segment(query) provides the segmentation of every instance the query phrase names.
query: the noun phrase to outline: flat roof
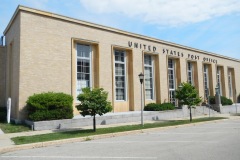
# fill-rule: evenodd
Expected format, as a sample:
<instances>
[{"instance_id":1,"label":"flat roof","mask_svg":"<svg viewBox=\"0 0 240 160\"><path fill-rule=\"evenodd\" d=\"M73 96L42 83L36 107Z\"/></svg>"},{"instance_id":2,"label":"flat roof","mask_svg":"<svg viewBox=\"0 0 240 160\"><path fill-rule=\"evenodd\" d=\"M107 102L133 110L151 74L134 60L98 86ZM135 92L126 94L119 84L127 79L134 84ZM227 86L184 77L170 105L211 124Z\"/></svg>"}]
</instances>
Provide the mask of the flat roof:
<instances>
[{"instance_id":1,"label":"flat roof","mask_svg":"<svg viewBox=\"0 0 240 160\"><path fill-rule=\"evenodd\" d=\"M155 38L150 37L139 34L133 33L118 29L106 26L93 23L77 19L61 15L46 11L36 9L24 6L19 5L15 11L12 17L5 30L4 31L4 35L7 33L13 22L15 18L20 11L24 11L32 13L37 14L44 16L62 20L87 26L94 28L116 33L141 39L154 42L156 43L160 43L165 45L169 45L171 46L189 50L201 53L202 54L210 55L213 56L217 57L231 60L235 61L240 62L240 60L230 57L225 56L202 50L178 44L166 41Z\"/></svg>"}]
</instances>

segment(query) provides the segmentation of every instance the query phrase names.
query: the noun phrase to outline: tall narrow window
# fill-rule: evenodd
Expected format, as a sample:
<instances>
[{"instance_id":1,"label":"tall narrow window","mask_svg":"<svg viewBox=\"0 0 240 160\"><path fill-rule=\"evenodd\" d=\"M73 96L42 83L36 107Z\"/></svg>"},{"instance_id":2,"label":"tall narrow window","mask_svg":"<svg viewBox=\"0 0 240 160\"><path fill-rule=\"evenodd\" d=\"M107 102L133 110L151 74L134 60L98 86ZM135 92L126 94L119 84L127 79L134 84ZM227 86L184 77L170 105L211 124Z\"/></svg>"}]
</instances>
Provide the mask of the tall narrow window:
<instances>
[{"instance_id":1,"label":"tall narrow window","mask_svg":"<svg viewBox=\"0 0 240 160\"><path fill-rule=\"evenodd\" d=\"M176 104L176 99L174 98L175 96L176 81L175 76L175 61L173 59L169 59L168 62L168 71L169 87L169 97L170 103L174 104L175 106Z\"/></svg>"},{"instance_id":2,"label":"tall narrow window","mask_svg":"<svg viewBox=\"0 0 240 160\"><path fill-rule=\"evenodd\" d=\"M115 59L115 90L116 100L126 100L126 64L125 51L117 50L114 51Z\"/></svg>"},{"instance_id":3,"label":"tall narrow window","mask_svg":"<svg viewBox=\"0 0 240 160\"><path fill-rule=\"evenodd\" d=\"M222 95L222 91L221 78L221 72L220 67L217 67L217 83L219 94Z\"/></svg>"},{"instance_id":4,"label":"tall narrow window","mask_svg":"<svg viewBox=\"0 0 240 160\"><path fill-rule=\"evenodd\" d=\"M193 64L191 62L187 62L187 72L188 76L187 74L188 78L188 83L191 83L189 84L194 85L193 74Z\"/></svg>"},{"instance_id":5,"label":"tall narrow window","mask_svg":"<svg viewBox=\"0 0 240 160\"><path fill-rule=\"evenodd\" d=\"M229 97L232 97L233 96L232 85L232 75L230 69L228 72L228 78L229 92Z\"/></svg>"},{"instance_id":6,"label":"tall narrow window","mask_svg":"<svg viewBox=\"0 0 240 160\"><path fill-rule=\"evenodd\" d=\"M85 45L77 44L77 92L76 90L77 94L78 95L82 93L82 88L88 87L92 87L91 84L91 47L89 45Z\"/></svg>"},{"instance_id":7,"label":"tall narrow window","mask_svg":"<svg viewBox=\"0 0 240 160\"><path fill-rule=\"evenodd\" d=\"M154 91L153 81L154 77L153 70L153 63L152 56L150 55L144 55L144 67L145 83L145 95L146 99L153 99Z\"/></svg>"},{"instance_id":8,"label":"tall narrow window","mask_svg":"<svg viewBox=\"0 0 240 160\"><path fill-rule=\"evenodd\" d=\"M204 85L205 99L207 99L209 95L209 79L208 74L209 76L208 69L208 65L206 64L204 64Z\"/></svg>"}]
</instances>

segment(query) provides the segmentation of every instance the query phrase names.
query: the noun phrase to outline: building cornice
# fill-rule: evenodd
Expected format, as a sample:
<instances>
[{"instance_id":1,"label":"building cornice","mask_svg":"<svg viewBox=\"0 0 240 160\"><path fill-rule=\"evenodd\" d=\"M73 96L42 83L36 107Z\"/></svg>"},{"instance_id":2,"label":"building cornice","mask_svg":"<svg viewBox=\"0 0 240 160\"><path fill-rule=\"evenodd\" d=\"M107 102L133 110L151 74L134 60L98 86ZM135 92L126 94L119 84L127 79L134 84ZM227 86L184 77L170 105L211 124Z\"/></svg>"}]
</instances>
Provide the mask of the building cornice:
<instances>
[{"instance_id":1,"label":"building cornice","mask_svg":"<svg viewBox=\"0 0 240 160\"><path fill-rule=\"evenodd\" d=\"M198 52L198 53L212 56L220 58L222 58L235 61L240 62L240 60L238 59L233 58L217 54L210 52L205 51L197 49L182 45L166 41L161 40L154 38L138 34L129 32L122 30L93 23L77 19L61 15L45 11L31 8L19 5L15 11L9 23L4 31L4 35L7 33L13 22L15 18L20 11L23 11L32 13L40 15L57 19L65 21L82 25L90 27L107 31L115 33L133 37L136 38L162 44L163 45L169 45L173 47L177 47L183 49L189 50L191 51Z\"/></svg>"}]
</instances>

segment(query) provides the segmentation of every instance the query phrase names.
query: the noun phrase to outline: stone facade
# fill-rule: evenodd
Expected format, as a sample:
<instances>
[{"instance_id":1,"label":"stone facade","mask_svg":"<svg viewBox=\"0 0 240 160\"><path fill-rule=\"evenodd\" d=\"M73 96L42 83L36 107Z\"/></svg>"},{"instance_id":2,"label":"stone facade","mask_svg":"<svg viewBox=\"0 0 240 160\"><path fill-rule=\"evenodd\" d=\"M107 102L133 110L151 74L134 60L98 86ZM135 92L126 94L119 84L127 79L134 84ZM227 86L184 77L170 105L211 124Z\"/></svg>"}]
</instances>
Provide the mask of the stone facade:
<instances>
[{"instance_id":1,"label":"stone facade","mask_svg":"<svg viewBox=\"0 0 240 160\"><path fill-rule=\"evenodd\" d=\"M195 84L199 91L200 96L204 97L203 64L209 64L210 90L210 95L215 95L216 77L216 67L220 65L223 69L223 77L224 95L228 98L228 70L230 67L233 71L233 89L236 89L237 93L240 91L240 84L235 82L240 82L240 65L239 60L211 53L164 41L95 24L70 18L55 14L25 7L19 6L5 31L8 58L7 63L7 90L6 95L12 97L14 111L12 117L16 119L25 119L25 113L24 108L27 98L35 93L46 92L50 91L67 93L76 97L76 44L86 44L92 47L92 55L93 62L92 75L93 87L103 87L109 94L109 99L112 103L114 107L114 112L140 110L141 103L140 84L138 74L144 70L143 64L144 58L144 54L148 54L154 56L154 87L154 100L145 100L145 103L156 102L160 103L169 101L168 76L168 59L174 59L176 62L176 87L182 82L187 82L187 62L190 61L194 63L195 67L194 72ZM127 97L126 101L116 101L114 87L114 49L118 49L125 50L127 62L126 66L127 78ZM232 97L234 101L236 96L234 93ZM79 113L75 109L75 114Z\"/></svg>"},{"instance_id":2,"label":"stone facade","mask_svg":"<svg viewBox=\"0 0 240 160\"><path fill-rule=\"evenodd\" d=\"M79 128L89 126L93 126L92 117L88 116L86 117L77 117L73 119L56 120L46 121L42 121L34 122L26 120L25 123L30 126L32 126L34 130L51 130L60 129ZM147 111L143 113L143 118L144 122L147 121L163 121L177 119L181 118L180 119L184 118L189 119L189 110L186 105L182 107L184 108L180 109L165 111ZM118 113L116 114L108 113L102 116L96 116L96 125L107 125L111 124L128 123L132 123L141 121L141 113L139 112L131 112L127 113L126 112L122 113ZM199 106L197 107L192 109L192 116L194 117L208 115L209 113L209 109L204 106ZM214 116L218 114L220 114L212 110L210 110L210 116Z\"/></svg>"},{"instance_id":3,"label":"stone facade","mask_svg":"<svg viewBox=\"0 0 240 160\"><path fill-rule=\"evenodd\" d=\"M6 61L6 48L2 46L0 46L0 107L1 107L5 106L6 102L5 101L5 85L6 87L5 81L5 77Z\"/></svg>"},{"instance_id":4,"label":"stone facade","mask_svg":"<svg viewBox=\"0 0 240 160\"><path fill-rule=\"evenodd\" d=\"M21 114L23 107L24 109L24 104L19 104L19 100L21 97L19 88L19 84L20 74L19 75L20 67L20 26L21 28L20 21L21 13L17 13L15 12L14 16L15 17L11 19L11 26L7 31L6 29L4 33L6 42L5 42L7 50L6 61L6 88L5 93L6 97L10 97L12 101L11 102L12 106L10 107L12 108L11 113L11 117L15 119L20 119L25 116L22 112Z\"/></svg>"}]
</instances>

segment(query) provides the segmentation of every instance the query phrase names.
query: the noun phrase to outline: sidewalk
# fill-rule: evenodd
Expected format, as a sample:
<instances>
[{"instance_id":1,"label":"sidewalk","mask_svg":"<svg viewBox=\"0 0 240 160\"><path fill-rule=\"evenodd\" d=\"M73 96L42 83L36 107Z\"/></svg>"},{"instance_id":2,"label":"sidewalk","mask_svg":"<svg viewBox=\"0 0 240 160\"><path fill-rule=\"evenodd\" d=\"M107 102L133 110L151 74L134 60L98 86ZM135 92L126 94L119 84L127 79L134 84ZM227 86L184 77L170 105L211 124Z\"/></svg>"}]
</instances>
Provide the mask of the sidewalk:
<instances>
[{"instance_id":1,"label":"sidewalk","mask_svg":"<svg viewBox=\"0 0 240 160\"><path fill-rule=\"evenodd\" d=\"M28 136L44 134L59 132L71 131L74 130L90 129L93 127L91 126L86 126L88 127L75 128L69 129L53 130L33 131L23 132L15 133L1 134L1 129L0 132L0 153L3 153L16 150L33 148L37 147L41 147L50 145L67 143L71 143L77 141L83 141L83 138L85 137L79 138L67 139L55 141L57 142L55 144L54 141L48 142L44 142L40 143L40 145L29 144L25 145L15 145L11 140L11 138L15 137L24 136ZM133 125L141 123L139 122L133 122L131 123L112 124L108 125L97 125L97 128L106 128L120 126L129 125ZM213 116L221 117L225 117L231 119L233 119L240 118L239 116L232 116L229 114L218 114ZM107 137L111 137L120 135L124 135L124 133L119 133L121 134L116 133L115 135L111 134L111 136L102 135L96 136L94 137L98 137L93 139L95 139ZM157 121L155 121L144 121L144 123L153 123ZM204 116L192 117L195 118L207 117L210 115L206 115ZM131 134L132 132L137 133L142 133L138 131L132 131ZM163 127L165 128L160 128L162 129L171 128L169 127ZM187 118L180 118L182 119L189 119L189 117ZM181 119L179 118L175 120L179 120ZM153 129L157 129L159 128L155 128Z\"/></svg>"},{"instance_id":2,"label":"sidewalk","mask_svg":"<svg viewBox=\"0 0 240 160\"><path fill-rule=\"evenodd\" d=\"M1 151L1 147L11 146L15 144L11 141L11 139L6 135L8 134L4 134L2 130L0 128L0 149Z\"/></svg>"}]
</instances>

